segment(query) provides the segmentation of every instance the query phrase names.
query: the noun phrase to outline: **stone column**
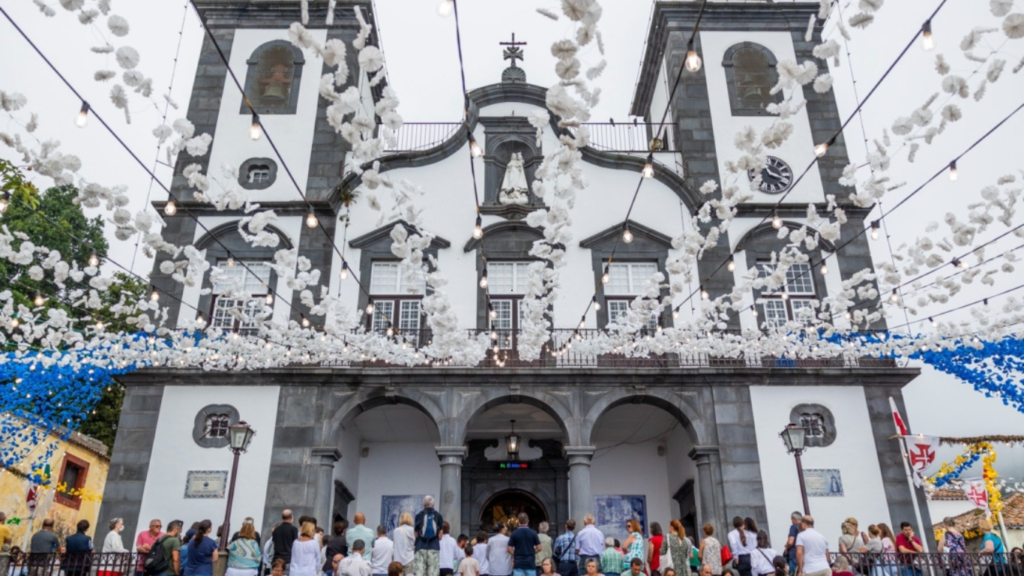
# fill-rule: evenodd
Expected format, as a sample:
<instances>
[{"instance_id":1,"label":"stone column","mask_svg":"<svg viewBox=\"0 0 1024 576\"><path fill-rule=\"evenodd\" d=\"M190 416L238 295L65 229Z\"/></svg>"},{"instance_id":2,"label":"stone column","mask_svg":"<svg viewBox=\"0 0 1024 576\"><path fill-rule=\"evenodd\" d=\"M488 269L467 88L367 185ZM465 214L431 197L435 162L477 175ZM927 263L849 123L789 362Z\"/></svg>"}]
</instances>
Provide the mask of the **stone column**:
<instances>
[{"instance_id":1,"label":"stone column","mask_svg":"<svg viewBox=\"0 0 1024 576\"><path fill-rule=\"evenodd\" d=\"M462 533L461 524L461 468L463 460L468 452L465 446L435 446L441 467L441 480L440 491L436 503L442 516L449 524L455 534Z\"/></svg>"},{"instance_id":2,"label":"stone column","mask_svg":"<svg viewBox=\"0 0 1024 576\"><path fill-rule=\"evenodd\" d=\"M591 491L590 466L596 447L592 446L566 446L564 450L569 466L569 517L576 521L577 526L582 526L584 515L593 513L593 501Z\"/></svg>"},{"instance_id":3,"label":"stone column","mask_svg":"<svg viewBox=\"0 0 1024 576\"><path fill-rule=\"evenodd\" d=\"M318 461L316 494L314 512L319 524L327 527L331 526L332 518L332 498L334 490L334 465L343 456L337 448L329 447L313 448L311 452L314 464Z\"/></svg>"},{"instance_id":4,"label":"stone column","mask_svg":"<svg viewBox=\"0 0 1024 576\"><path fill-rule=\"evenodd\" d=\"M720 523L723 517L720 510L721 503L718 497L718 492L715 488L714 474L712 468L712 458L718 455L719 450L717 446L696 446L688 453L689 457L695 461L697 467L698 485L700 500L698 524L697 528L706 523L711 523L715 528L717 534L724 528Z\"/></svg>"}]
</instances>

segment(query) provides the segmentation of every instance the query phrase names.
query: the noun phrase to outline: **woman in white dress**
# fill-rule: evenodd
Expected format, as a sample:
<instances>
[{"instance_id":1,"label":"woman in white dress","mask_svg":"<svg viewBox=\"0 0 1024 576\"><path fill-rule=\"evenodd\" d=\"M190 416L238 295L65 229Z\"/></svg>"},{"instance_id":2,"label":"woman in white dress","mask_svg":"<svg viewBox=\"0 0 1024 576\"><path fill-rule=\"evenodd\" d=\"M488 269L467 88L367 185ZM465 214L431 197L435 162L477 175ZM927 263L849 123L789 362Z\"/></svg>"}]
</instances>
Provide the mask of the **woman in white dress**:
<instances>
[{"instance_id":1,"label":"woman in white dress","mask_svg":"<svg viewBox=\"0 0 1024 576\"><path fill-rule=\"evenodd\" d=\"M315 525L311 522L305 522L300 526L299 538L294 542L291 553L291 561L289 565L289 576L319 576L320 570L320 545L315 536Z\"/></svg>"}]
</instances>

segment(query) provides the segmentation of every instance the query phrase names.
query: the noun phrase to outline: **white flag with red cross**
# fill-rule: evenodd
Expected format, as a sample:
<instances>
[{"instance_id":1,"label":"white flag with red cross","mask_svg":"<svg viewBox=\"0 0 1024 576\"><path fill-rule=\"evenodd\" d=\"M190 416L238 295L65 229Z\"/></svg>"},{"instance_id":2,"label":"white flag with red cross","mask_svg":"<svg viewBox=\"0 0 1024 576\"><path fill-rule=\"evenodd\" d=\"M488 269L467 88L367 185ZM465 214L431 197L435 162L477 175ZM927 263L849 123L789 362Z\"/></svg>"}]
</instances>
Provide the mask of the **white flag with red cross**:
<instances>
[{"instance_id":1,"label":"white flag with red cross","mask_svg":"<svg viewBox=\"0 0 1024 576\"><path fill-rule=\"evenodd\" d=\"M976 508L983 509L988 509L988 493L984 479L979 478L965 480L963 484L963 489L966 496Z\"/></svg>"},{"instance_id":2,"label":"white flag with red cross","mask_svg":"<svg viewBox=\"0 0 1024 576\"><path fill-rule=\"evenodd\" d=\"M909 462L914 471L920 474L933 465L936 459L937 449L939 442L939 437L920 435L905 435L904 440L907 446Z\"/></svg>"}]
</instances>

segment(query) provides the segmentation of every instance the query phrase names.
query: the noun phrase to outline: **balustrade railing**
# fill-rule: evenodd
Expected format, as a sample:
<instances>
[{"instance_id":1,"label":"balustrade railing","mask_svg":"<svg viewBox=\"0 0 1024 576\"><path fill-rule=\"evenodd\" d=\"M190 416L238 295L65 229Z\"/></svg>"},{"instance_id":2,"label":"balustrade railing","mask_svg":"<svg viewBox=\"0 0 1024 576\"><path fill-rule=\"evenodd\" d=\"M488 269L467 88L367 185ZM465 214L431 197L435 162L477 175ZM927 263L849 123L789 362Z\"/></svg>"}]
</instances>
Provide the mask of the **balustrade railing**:
<instances>
[{"instance_id":1,"label":"balustrade railing","mask_svg":"<svg viewBox=\"0 0 1024 576\"><path fill-rule=\"evenodd\" d=\"M9 553L0 554L0 573L4 576L134 576L144 555L131 552L114 553L81 552L23 553L15 546Z\"/></svg>"},{"instance_id":2,"label":"balustrade railing","mask_svg":"<svg viewBox=\"0 0 1024 576\"><path fill-rule=\"evenodd\" d=\"M851 572L864 576L1024 576L1024 566L1020 555L1011 552L998 554L978 552L940 552L907 554L895 553L844 553L830 553L833 566L840 556L845 556Z\"/></svg>"}]
</instances>

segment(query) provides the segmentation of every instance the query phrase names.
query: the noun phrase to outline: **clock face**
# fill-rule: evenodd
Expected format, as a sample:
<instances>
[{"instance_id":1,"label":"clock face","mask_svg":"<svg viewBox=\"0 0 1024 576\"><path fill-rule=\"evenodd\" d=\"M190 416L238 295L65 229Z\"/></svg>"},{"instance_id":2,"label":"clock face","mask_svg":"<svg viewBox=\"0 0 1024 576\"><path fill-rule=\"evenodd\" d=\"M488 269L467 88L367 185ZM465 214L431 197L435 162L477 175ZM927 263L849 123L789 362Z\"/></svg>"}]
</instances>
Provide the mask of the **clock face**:
<instances>
[{"instance_id":1,"label":"clock face","mask_svg":"<svg viewBox=\"0 0 1024 576\"><path fill-rule=\"evenodd\" d=\"M766 166L761 172L762 179L759 188L761 192L768 194L780 194L785 192L792 187L794 179L791 167L785 161L773 156L767 156ZM755 170L750 170L747 175L752 182L756 176Z\"/></svg>"}]
</instances>

